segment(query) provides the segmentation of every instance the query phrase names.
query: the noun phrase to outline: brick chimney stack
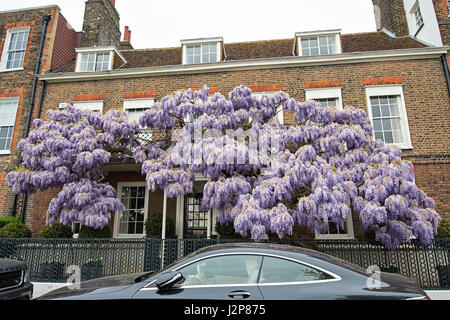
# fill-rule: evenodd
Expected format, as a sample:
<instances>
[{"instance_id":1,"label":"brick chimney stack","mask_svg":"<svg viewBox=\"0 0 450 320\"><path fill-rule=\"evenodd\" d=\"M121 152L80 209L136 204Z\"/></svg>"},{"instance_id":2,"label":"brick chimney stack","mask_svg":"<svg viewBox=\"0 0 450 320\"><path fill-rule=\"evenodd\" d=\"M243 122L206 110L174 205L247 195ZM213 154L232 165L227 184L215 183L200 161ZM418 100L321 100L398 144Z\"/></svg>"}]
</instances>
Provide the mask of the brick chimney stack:
<instances>
[{"instance_id":1,"label":"brick chimney stack","mask_svg":"<svg viewBox=\"0 0 450 320\"><path fill-rule=\"evenodd\" d=\"M121 32L120 31L120 18L115 6L115 0L87 0L85 3L85 10L83 24L83 33L81 39L81 47L104 46L110 46L112 45L118 47L120 43Z\"/></svg>"},{"instance_id":2,"label":"brick chimney stack","mask_svg":"<svg viewBox=\"0 0 450 320\"><path fill-rule=\"evenodd\" d=\"M115 5L115 1L117 0L111 0L111 1L113 5L114 7Z\"/></svg>"}]
</instances>

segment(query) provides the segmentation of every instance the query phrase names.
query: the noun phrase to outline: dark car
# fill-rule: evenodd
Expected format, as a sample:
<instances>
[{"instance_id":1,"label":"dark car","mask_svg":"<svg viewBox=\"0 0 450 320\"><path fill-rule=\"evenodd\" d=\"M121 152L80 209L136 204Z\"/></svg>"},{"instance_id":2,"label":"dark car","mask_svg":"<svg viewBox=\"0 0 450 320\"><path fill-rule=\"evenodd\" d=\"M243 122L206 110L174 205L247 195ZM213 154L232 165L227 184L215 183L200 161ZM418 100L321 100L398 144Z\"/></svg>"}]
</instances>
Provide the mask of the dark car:
<instances>
[{"instance_id":1,"label":"dark car","mask_svg":"<svg viewBox=\"0 0 450 320\"><path fill-rule=\"evenodd\" d=\"M27 264L24 262L15 260L7 259L0 259L0 300L9 300L22 299L29 300L32 298L33 290L33 285L29 281L27 274Z\"/></svg>"},{"instance_id":2,"label":"dark car","mask_svg":"<svg viewBox=\"0 0 450 320\"><path fill-rule=\"evenodd\" d=\"M82 282L78 289L62 288L43 295L38 299L80 299L84 300L133 299L173 299L276 300L383 299L429 299L426 294L417 284L415 280L399 275L380 272L379 277L373 278L362 269L354 265L319 252L299 247L270 244L250 243L212 245L199 250L157 273L108 277Z\"/></svg>"}]
</instances>

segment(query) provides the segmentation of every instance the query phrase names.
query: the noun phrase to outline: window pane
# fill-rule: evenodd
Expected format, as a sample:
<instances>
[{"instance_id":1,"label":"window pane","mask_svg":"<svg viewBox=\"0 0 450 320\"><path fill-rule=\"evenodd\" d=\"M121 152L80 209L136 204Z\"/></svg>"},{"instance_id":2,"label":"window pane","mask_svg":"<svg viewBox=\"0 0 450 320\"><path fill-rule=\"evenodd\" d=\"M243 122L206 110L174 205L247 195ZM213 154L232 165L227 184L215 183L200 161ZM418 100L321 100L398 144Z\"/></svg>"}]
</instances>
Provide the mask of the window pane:
<instances>
[{"instance_id":1,"label":"window pane","mask_svg":"<svg viewBox=\"0 0 450 320\"><path fill-rule=\"evenodd\" d=\"M183 286L198 285L236 284L256 283L258 276L262 257L254 255L231 255L227 256L223 256L210 258L189 265L179 270L185 279L182 284Z\"/></svg>"},{"instance_id":2,"label":"window pane","mask_svg":"<svg viewBox=\"0 0 450 320\"><path fill-rule=\"evenodd\" d=\"M378 106L372 106L372 115L374 118L379 117L381 116L380 107Z\"/></svg>"},{"instance_id":3,"label":"window pane","mask_svg":"<svg viewBox=\"0 0 450 320\"><path fill-rule=\"evenodd\" d=\"M382 120L383 130L386 131L390 131L392 130L391 121L390 119L384 119Z\"/></svg>"},{"instance_id":4,"label":"window pane","mask_svg":"<svg viewBox=\"0 0 450 320\"><path fill-rule=\"evenodd\" d=\"M311 51L311 56L319 55L319 52L317 47L312 47L310 53Z\"/></svg>"},{"instance_id":5,"label":"window pane","mask_svg":"<svg viewBox=\"0 0 450 320\"><path fill-rule=\"evenodd\" d=\"M390 116L390 112L389 107L388 105L381 105L381 114L383 117L387 117Z\"/></svg>"},{"instance_id":6,"label":"window pane","mask_svg":"<svg viewBox=\"0 0 450 320\"><path fill-rule=\"evenodd\" d=\"M305 265L288 260L270 257L264 257L259 283L274 283L291 282L308 281L332 279L332 277L323 272Z\"/></svg>"},{"instance_id":7,"label":"window pane","mask_svg":"<svg viewBox=\"0 0 450 320\"><path fill-rule=\"evenodd\" d=\"M375 132L376 131L381 131L382 129L381 120L373 120L373 124Z\"/></svg>"},{"instance_id":8,"label":"window pane","mask_svg":"<svg viewBox=\"0 0 450 320\"><path fill-rule=\"evenodd\" d=\"M387 143L394 143L392 131L385 131L384 134L385 139L384 142Z\"/></svg>"}]
</instances>

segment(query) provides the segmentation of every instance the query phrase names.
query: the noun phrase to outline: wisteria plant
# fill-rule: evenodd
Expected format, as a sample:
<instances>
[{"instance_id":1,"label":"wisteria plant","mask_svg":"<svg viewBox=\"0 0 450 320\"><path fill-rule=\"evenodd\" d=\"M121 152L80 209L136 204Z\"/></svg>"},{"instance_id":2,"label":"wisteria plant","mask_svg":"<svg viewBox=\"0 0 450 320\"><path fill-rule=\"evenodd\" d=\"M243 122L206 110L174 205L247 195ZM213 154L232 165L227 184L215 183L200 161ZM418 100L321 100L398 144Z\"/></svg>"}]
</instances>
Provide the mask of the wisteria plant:
<instances>
[{"instance_id":1,"label":"wisteria plant","mask_svg":"<svg viewBox=\"0 0 450 320\"><path fill-rule=\"evenodd\" d=\"M390 249L415 238L422 245L430 245L440 221L434 201L415 185L413 167L410 162L401 159L402 151L373 138L373 128L364 110L350 107L341 111L334 108L322 108L314 100L301 103L281 91L255 98L248 87L236 87L226 99L221 93L210 94L207 86L200 90L179 91L150 106L139 120L139 125L128 121L125 113L116 109L105 114L78 110L69 106L65 111L49 111L50 121L35 120L33 129L26 139L18 143L23 159L21 167L7 175L9 185L15 193L44 190L50 187L61 187L61 191L49 204L47 223L51 224L58 218L66 225L78 220L83 225L99 228L107 224L112 213L123 211L123 206L115 196L114 188L102 180L101 167L113 157L132 159L141 166L150 192L161 188L171 197L191 193L196 175L200 174L210 180L204 185L202 205L203 210L217 209L218 223L232 222L236 231L243 236L250 235L256 242L269 232L275 233L281 238L292 233L295 223L320 233L327 233L331 222L343 230L346 218L353 213L358 216L364 229L374 231L378 240ZM281 124L278 117L281 112L293 115L292 125ZM153 139L149 141L142 138L141 128L153 130Z\"/></svg>"}]
</instances>

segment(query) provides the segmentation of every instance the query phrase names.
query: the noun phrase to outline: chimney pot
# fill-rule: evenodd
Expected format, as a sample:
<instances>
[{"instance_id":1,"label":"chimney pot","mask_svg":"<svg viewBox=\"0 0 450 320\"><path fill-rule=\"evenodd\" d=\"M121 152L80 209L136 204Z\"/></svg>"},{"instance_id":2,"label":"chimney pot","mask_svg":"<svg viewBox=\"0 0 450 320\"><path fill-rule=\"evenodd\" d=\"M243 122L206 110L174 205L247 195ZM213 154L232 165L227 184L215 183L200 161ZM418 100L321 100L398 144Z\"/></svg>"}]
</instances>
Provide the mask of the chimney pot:
<instances>
[{"instance_id":1,"label":"chimney pot","mask_svg":"<svg viewBox=\"0 0 450 320\"><path fill-rule=\"evenodd\" d=\"M113 6L115 6L115 1L117 0L111 0Z\"/></svg>"},{"instance_id":2,"label":"chimney pot","mask_svg":"<svg viewBox=\"0 0 450 320\"><path fill-rule=\"evenodd\" d=\"M124 41L129 42L130 42L131 34L131 29L130 31L128 26L125 26L124 35Z\"/></svg>"}]
</instances>

